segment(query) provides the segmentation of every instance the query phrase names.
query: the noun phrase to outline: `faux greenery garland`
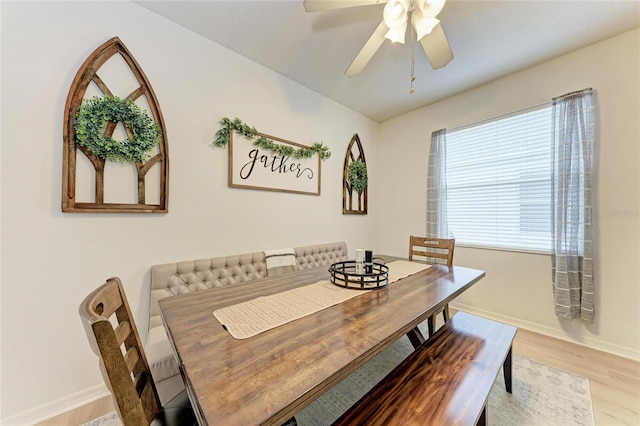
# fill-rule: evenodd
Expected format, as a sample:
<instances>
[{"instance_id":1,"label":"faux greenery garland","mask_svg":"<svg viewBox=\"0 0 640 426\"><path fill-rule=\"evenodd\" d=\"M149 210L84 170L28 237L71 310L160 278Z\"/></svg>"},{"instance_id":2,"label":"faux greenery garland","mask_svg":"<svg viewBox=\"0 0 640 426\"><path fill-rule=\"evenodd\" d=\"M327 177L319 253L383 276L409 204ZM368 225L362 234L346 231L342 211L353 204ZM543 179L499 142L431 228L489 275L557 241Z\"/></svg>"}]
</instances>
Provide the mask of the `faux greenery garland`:
<instances>
[{"instance_id":1,"label":"faux greenery garland","mask_svg":"<svg viewBox=\"0 0 640 426\"><path fill-rule=\"evenodd\" d=\"M148 114L131 100L123 100L117 97L94 97L88 100L83 100L75 119L76 140L79 145L87 149L99 158L120 162L133 162L142 161L147 158L147 152L159 142L160 132L158 127ZM103 134L109 121L122 123L133 132L133 138L120 141L115 140Z\"/></svg>"},{"instance_id":2,"label":"faux greenery garland","mask_svg":"<svg viewBox=\"0 0 640 426\"><path fill-rule=\"evenodd\" d=\"M366 164L359 160L355 160L349 164L348 168L347 177L347 181L351 186L351 188L359 193L363 192L367 188L368 180Z\"/></svg>"},{"instance_id":3,"label":"faux greenery garland","mask_svg":"<svg viewBox=\"0 0 640 426\"><path fill-rule=\"evenodd\" d=\"M270 151L279 156L287 156L299 159L310 158L317 154L324 160L330 157L331 154L328 147L319 142L314 142L312 146L308 148L294 148L294 146L278 144L271 140L259 134L256 129L242 122L239 118L235 118L233 121L228 118L224 117L219 121L221 128L216 132L215 137L214 146L219 147L223 147L228 145L230 141L230 133L233 128L244 136L252 140L254 146Z\"/></svg>"}]
</instances>

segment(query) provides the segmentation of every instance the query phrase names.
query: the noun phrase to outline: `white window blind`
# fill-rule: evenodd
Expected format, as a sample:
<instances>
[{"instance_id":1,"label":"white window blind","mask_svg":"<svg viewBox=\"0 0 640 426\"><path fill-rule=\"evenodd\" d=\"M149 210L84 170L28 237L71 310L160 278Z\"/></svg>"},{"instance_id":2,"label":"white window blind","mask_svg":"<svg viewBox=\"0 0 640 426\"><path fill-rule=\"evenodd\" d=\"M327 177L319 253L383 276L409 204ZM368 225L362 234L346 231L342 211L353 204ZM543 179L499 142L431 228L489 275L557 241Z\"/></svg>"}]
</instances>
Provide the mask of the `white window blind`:
<instances>
[{"instance_id":1,"label":"white window blind","mask_svg":"<svg viewBox=\"0 0 640 426\"><path fill-rule=\"evenodd\" d=\"M551 247L550 213L551 209L551 141L552 135L551 104L544 105L462 128L447 130L446 141L446 169L448 225L458 244L507 249L549 252Z\"/></svg>"}]
</instances>

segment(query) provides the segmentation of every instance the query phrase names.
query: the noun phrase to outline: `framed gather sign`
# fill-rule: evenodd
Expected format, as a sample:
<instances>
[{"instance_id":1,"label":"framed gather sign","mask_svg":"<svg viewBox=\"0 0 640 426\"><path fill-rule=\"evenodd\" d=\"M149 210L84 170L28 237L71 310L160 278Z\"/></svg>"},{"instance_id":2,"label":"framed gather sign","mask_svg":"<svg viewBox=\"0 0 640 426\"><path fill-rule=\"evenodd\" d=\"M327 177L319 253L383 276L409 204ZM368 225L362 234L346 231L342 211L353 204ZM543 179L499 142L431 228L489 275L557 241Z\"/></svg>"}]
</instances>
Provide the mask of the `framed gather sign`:
<instances>
[{"instance_id":1,"label":"framed gather sign","mask_svg":"<svg viewBox=\"0 0 640 426\"><path fill-rule=\"evenodd\" d=\"M321 155L316 154L309 158L303 158L297 159L291 156L276 155L274 152L255 146L251 139L232 129L229 140L229 186L233 187L314 195L320 195L321 189ZM297 148L310 148L304 145L260 133L260 135L268 139Z\"/></svg>"}]
</instances>

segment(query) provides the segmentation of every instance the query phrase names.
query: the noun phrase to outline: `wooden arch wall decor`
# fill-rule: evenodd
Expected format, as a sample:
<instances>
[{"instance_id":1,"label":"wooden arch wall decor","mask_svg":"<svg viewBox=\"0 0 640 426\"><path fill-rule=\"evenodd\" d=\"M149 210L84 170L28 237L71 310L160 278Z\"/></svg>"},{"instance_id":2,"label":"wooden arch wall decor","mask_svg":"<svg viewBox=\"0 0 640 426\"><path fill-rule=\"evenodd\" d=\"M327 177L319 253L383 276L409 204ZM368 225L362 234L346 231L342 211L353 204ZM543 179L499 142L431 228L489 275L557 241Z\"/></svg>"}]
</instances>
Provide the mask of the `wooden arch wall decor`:
<instances>
[{"instance_id":1,"label":"wooden arch wall decor","mask_svg":"<svg viewBox=\"0 0 640 426\"><path fill-rule=\"evenodd\" d=\"M66 101L63 130L63 147L62 212L108 212L112 213L125 212L164 213L168 211L168 149L164 122L159 104L149 82L138 63L118 37L114 37L100 46L87 58L78 71L73 81ZM99 158L83 147L76 143L75 124L75 116L85 96L90 83L94 83L104 96L115 96L103 80L97 73L104 64L116 54L121 55L139 86L122 98L133 101L145 95L153 119L160 130L160 135L157 147L157 153L144 162L140 161L135 163L137 190L137 203L108 203L104 201L105 171L105 159ZM77 156L82 154L87 158L95 170L95 193L93 202L76 201ZM158 189L158 202L153 204L146 203L146 174L157 164L159 168ZM106 127L105 135L111 137L119 123L109 122ZM130 128L123 128L130 139L134 136Z\"/></svg>"},{"instance_id":2,"label":"wooden arch wall decor","mask_svg":"<svg viewBox=\"0 0 640 426\"><path fill-rule=\"evenodd\" d=\"M349 166L352 162L358 160L366 165L365 154L357 132L352 138L346 152L343 169L343 214L367 214L368 198L368 185L361 193L353 190L347 179Z\"/></svg>"}]
</instances>

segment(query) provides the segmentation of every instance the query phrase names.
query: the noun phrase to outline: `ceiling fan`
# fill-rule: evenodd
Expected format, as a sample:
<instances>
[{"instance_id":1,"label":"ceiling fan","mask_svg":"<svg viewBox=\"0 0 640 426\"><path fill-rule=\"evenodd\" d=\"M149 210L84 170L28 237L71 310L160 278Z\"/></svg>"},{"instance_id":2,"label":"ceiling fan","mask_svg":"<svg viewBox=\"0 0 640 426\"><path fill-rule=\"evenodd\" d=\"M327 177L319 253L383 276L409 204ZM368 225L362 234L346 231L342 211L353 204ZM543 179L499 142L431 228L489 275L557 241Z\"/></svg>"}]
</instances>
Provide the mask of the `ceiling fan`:
<instances>
[{"instance_id":1,"label":"ceiling fan","mask_svg":"<svg viewBox=\"0 0 640 426\"><path fill-rule=\"evenodd\" d=\"M407 26L409 21L416 34L417 39L422 46L433 69L439 69L448 64L453 58L453 54L439 20L437 16L444 6L446 0L303 0L305 11L310 12L386 3L383 14L383 20L357 55L345 72L346 76L353 77L359 74L371 59L386 39L404 44Z\"/></svg>"}]
</instances>

